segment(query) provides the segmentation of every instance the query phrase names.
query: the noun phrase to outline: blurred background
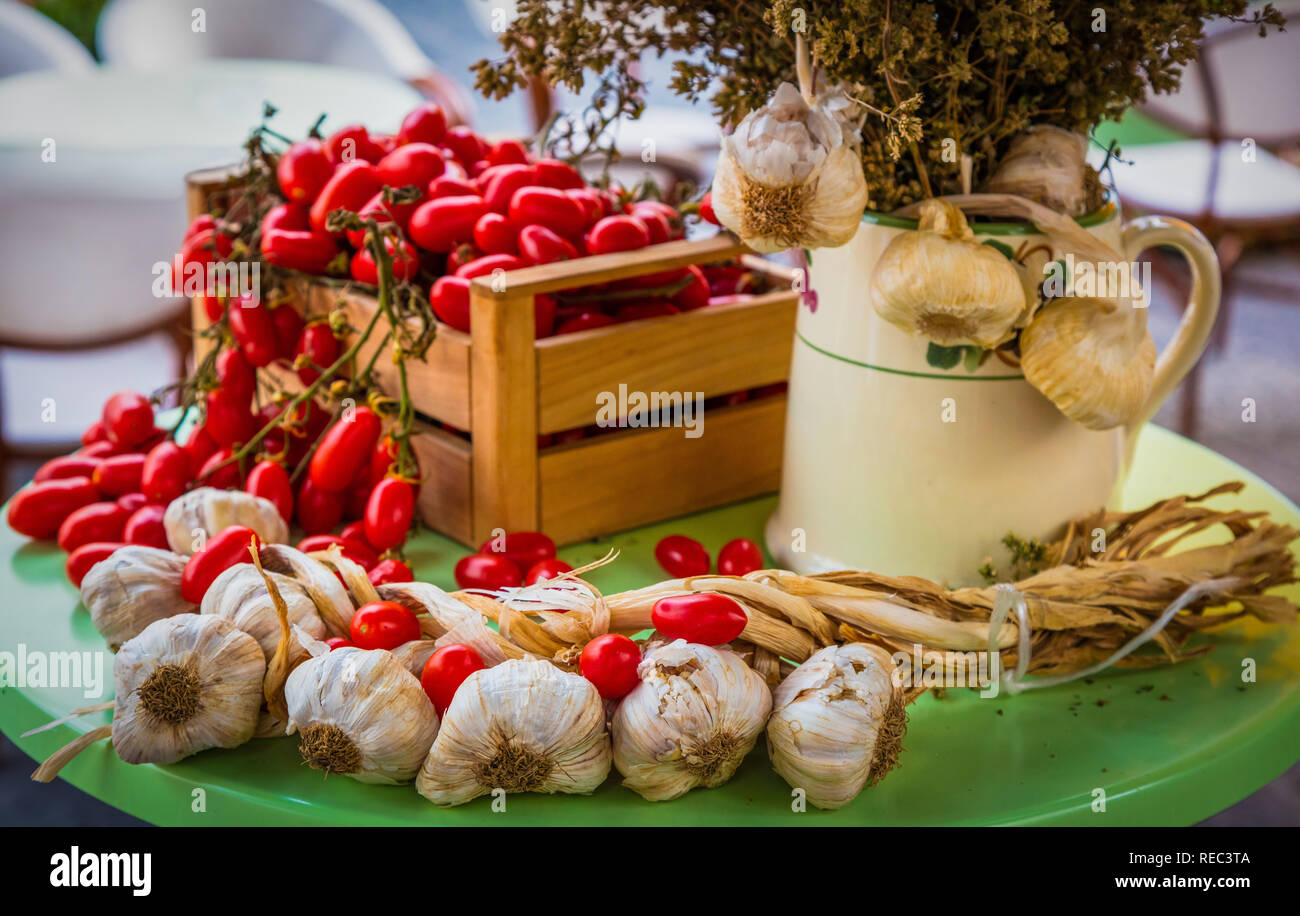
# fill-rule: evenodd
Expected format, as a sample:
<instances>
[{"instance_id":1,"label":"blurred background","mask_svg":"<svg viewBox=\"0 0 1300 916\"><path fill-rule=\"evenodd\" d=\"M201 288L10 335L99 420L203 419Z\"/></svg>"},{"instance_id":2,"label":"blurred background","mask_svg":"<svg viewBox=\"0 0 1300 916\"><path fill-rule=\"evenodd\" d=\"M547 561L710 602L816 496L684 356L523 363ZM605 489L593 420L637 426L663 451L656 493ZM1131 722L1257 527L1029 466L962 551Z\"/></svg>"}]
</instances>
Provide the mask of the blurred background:
<instances>
[{"instance_id":1,"label":"blurred background","mask_svg":"<svg viewBox=\"0 0 1300 916\"><path fill-rule=\"evenodd\" d=\"M185 231L184 173L234 162L267 101L279 109L271 124L293 138L301 135L324 112L326 132L352 122L390 131L422 97L434 99L490 137L534 135L553 111L572 110L577 100L536 87L496 103L474 94L469 66L498 52L495 31L513 16L513 3L492 0L0 0L0 244L8 269L0 272L0 487L6 500L48 456L68 452L114 390L156 390L181 374L189 351L187 302L152 295L153 265L171 257ZM1178 216L1200 227L1219 252L1225 281L1222 311L1210 350L1156 420L1259 473L1293 500L1300 500L1300 98L1300 6L1278 2L1292 28L1259 42L1249 25L1215 25L1177 94L1152 98L1096 132L1096 163L1113 140L1122 150L1109 167L1126 216L1147 212ZM636 165L644 137L655 141L659 180L709 182L718 132L707 108L692 106L668 92L669 64L647 57L640 65L648 85L645 117L619 128L619 145ZM55 824L139 823L62 782L29 791L29 759L0 737L0 823ZM1295 824L1300 805L1300 766L1207 824ZM1160 347L1172 336L1186 292L1187 271L1176 255L1150 252L1155 283L1149 324Z\"/></svg>"}]
</instances>

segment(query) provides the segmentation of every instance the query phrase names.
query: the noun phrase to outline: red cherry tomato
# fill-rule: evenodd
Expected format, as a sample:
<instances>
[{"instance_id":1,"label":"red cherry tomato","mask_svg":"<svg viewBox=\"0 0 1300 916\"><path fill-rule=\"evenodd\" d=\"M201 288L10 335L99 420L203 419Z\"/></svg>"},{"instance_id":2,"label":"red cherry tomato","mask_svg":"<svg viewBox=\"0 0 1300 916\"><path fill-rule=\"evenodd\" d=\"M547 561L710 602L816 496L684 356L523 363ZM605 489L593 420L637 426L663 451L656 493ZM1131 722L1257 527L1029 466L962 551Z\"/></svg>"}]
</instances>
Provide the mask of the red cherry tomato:
<instances>
[{"instance_id":1,"label":"red cherry tomato","mask_svg":"<svg viewBox=\"0 0 1300 916\"><path fill-rule=\"evenodd\" d=\"M334 165L330 160L321 141L313 138L293 143L281 157L277 166L277 178L281 191L288 200L308 204L315 199L334 171Z\"/></svg>"},{"instance_id":2,"label":"red cherry tomato","mask_svg":"<svg viewBox=\"0 0 1300 916\"><path fill-rule=\"evenodd\" d=\"M217 445L228 448L249 440L257 431L256 421L248 406L248 401L221 388L206 393L206 416L204 426L207 434Z\"/></svg>"},{"instance_id":3,"label":"red cherry tomato","mask_svg":"<svg viewBox=\"0 0 1300 916\"><path fill-rule=\"evenodd\" d=\"M554 541L544 533L523 531L506 533L500 537L487 539L479 548L480 554L504 557L516 566L522 575L544 560L553 559L556 555L556 547Z\"/></svg>"},{"instance_id":4,"label":"red cherry tomato","mask_svg":"<svg viewBox=\"0 0 1300 916\"><path fill-rule=\"evenodd\" d=\"M136 492L122 495L115 500L117 504L130 513L133 513L144 506L149 504L148 498L142 493Z\"/></svg>"},{"instance_id":5,"label":"red cherry tomato","mask_svg":"<svg viewBox=\"0 0 1300 916\"><path fill-rule=\"evenodd\" d=\"M670 639L684 639L690 642L713 646L728 643L740 636L747 623L747 615L738 602L727 596L715 593L695 593L659 599L652 608L651 619L656 629Z\"/></svg>"},{"instance_id":6,"label":"red cherry tomato","mask_svg":"<svg viewBox=\"0 0 1300 916\"><path fill-rule=\"evenodd\" d=\"M602 698L617 699L626 695L641 682L637 670L642 658L640 649L634 641L627 636L616 634L605 634L592 639L584 647L579 660L579 672L596 687Z\"/></svg>"},{"instance_id":7,"label":"red cherry tomato","mask_svg":"<svg viewBox=\"0 0 1300 916\"><path fill-rule=\"evenodd\" d=\"M263 238L272 230L305 231L309 229L309 218L308 203L283 203L272 208L264 215L260 227ZM220 318L219 314L211 320Z\"/></svg>"},{"instance_id":8,"label":"red cherry tomato","mask_svg":"<svg viewBox=\"0 0 1300 916\"><path fill-rule=\"evenodd\" d=\"M182 447L189 453L193 467L202 467L204 463L219 447L208 431L205 424L201 424L191 430L188 438Z\"/></svg>"},{"instance_id":9,"label":"red cherry tomato","mask_svg":"<svg viewBox=\"0 0 1300 916\"><path fill-rule=\"evenodd\" d=\"M227 391L231 397L247 404L252 400L256 387L256 378L255 371L245 357L241 348L237 346L223 350L217 358L215 368L219 387Z\"/></svg>"},{"instance_id":10,"label":"red cherry tomato","mask_svg":"<svg viewBox=\"0 0 1300 916\"><path fill-rule=\"evenodd\" d=\"M400 560L389 558L378 562L368 572L368 577L373 585L377 586L385 584L410 582L414 581L413 573L407 565Z\"/></svg>"},{"instance_id":11,"label":"red cherry tomato","mask_svg":"<svg viewBox=\"0 0 1300 916\"><path fill-rule=\"evenodd\" d=\"M537 294L534 298L534 326L535 338L539 339L549 336L554 332L557 310L557 305L555 300L552 296L544 294Z\"/></svg>"},{"instance_id":12,"label":"red cherry tomato","mask_svg":"<svg viewBox=\"0 0 1300 916\"><path fill-rule=\"evenodd\" d=\"M344 494L340 492L321 490L308 477L301 485L297 494L296 509L299 524L307 535L327 532L334 528L342 518L344 509Z\"/></svg>"},{"instance_id":13,"label":"red cherry tomato","mask_svg":"<svg viewBox=\"0 0 1300 916\"><path fill-rule=\"evenodd\" d=\"M66 477L35 484L18 491L9 504L9 528L29 538L43 539L55 537L66 518L83 506L99 501L99 491L89 477Z\"/></svg>"},{"instance_id":14,"label":"red cherry tomato","mask_svg":"<svg viewBox=\"0 0 1300 916\"><path fill-rule=\"evenodd\" d=\"M95 485L104 496L115 497L123 494L142 490L141 483L145 456L137 453L112 456L103 460L93 473L91 478Z\"/></svg>"},{"instance_id":15,"label":"red cherry tomato","mask_svg":"<svg viewBox=\"0 0 1300 916\"><path fill-rule=\"evenodd\" d=\"M183 599L192 604L200 604L210 585L226 569L242 563L251 563L250 542L257 539L255 532L244 526L230 526L208 538L206 544L189 558L181 577L181 594Z\"/></svg>"},{"instance_id":16,"label":"red cherry tomato","mask_svg":"<svg viewBox=\"0 0 1300 916\"><path fill-rule=\"evenodd\" d=\"M229 460L233 457L233 450L227 447L223 447L214 452L204 463L196 476L197 482L202 486L220 489L239 488L241 481L241 473L238 463Z\"/></svg>"},{"instance_id":17,"label":"red cherry tomato","mask_svg":"<svg viewBox=\"0 0 1300 916\"><path fill-rule=\"evenodd\" d=\"M465 195L433 198L420 205L411 215L408 225L408 232L414 243L429 251L443 253L452 251L457 245L472 241L475 224L488 210L488 206L482 197Z\"/></svg>"},{"instance_id":18,"label":"red cherry tomato","mask_svg":"<svg viewBox=\"0 0 1300 916\"><path fill-rule=\"evenodd\" d=\"M113 395L104 404L101 419L107 440L120 447L133 447L155 433L153 409L148 399L137 393L124 391Z\"/></svg>"},{"instance_id":19,"label":"red cherry tomato","mask_svg":"<svg viewBox=\"0 0 1300 916\"><path fill-rule=\"evenodd\" d=\"M534 585L541 581L558 578L561 574L572 571L573 567L564 561L557 558L551 558L542 560L532 565L528 570L524 580L524 585Z\"/></svg>"},{"instance_id":20,"label":"red cherry tomato","mask_svg":"<svg viewBox=\"0 0 1300 916\"><path fill-rule=\"evenodd\" d=\"M394 280L401 281L412 279L419 272L419 255L412 244L404 240L396 243L392 237L384 237L384 247L392 259L392 268ZM356 252L350 262L350 271L352 278L358 282L374 286L378 286L378 266L367 246Z\"/></svg>"},{"instance_id":21,"label":"red cherry tomato","mask_svg":"<svg viewBox=\"0 0 1300 916\"><path fill-rule=\"evenodd\" d=\"M739 538L728 542L719 550L718 561L718 572L723 575L742 576L763 568L763 557L759 546L751 539Z\"/></svg>"},{"instance_id":22,"label":"red cherry tomato","mask_svg":"<svg viewBox=\"0 0 1300 916\"><path fill-rule=\"evenodd\" d=\"M341 344L327 323L323 322L315 322L305 327L299 337L294 353L295 357L304 356L313 364L322 368L328 368L338 359L342 352ZM298 376L304 385L310 385L320 376L321 372L310 364L297 369Z\"/></svg>"},{"instance_id":23,"label":"red cherry tomato","mask_svg":"<svg viewBox=\"0 0 1300 916\"><path fill-rule=\"evenodd\" d=\"M554 159L539 159L534 165L536 169L538 178L538 184L548 187L564 190L582 188L586 186L586 182L576 170L567 163Z\"/></svg>"},{"instance_id":24,"label":"red cherry tomato","mask_svg":"<svg viewBox=\"0 0 1300 916\"><path fill-rule=\"evenodd\" d=\"M432 181L428 188L428 200L449 197L474 196L480 196L477 188L468 181L446 174Z\"/></svg>"},{"instance_id":25,"label":"red cherry tomato","mask_svg":"<svg viewBox=\"0 0 1300 916\"><path fill-rule=\"evenodd\" d=\"M421 676L421 684L440 716L444 715L460 685L474 672L486 668L482 658L473 647L462 644L450 644L437 649L426 663Z\"/></svg>"},{"instance_id":26,"label":"red cherry tomato","mask_svg":"<svg viewBox=\"0 0 1300 916\"><path fill-rule=\"evenodd\" d=\"M384 202L382 191L372 197L358 212L359 217L372 219L378 223L394 223L405 232L411 215L418 206L418 202L401 204ZM347 241L357 249L362 249L365 245L366 229L349 229L346 233Z\"/></svg>"},{"instance_id":27,"label":"red cherry tomato","mask_svg":"<svg viewBox=\"0 0 1300 916\"><path fill-rule=\"evenodd\" d=\"M549 228L562 237L570 237L581 233L586 223L586 212L582 205L555 188L539 187L524 187L515 192L509 201L508 214L514 224L521 227L540 225Z\"/></svg>"},{"instance_id":28,"label":"red cherry tomato","mask_svg":"<svg viewBox=\"0 0 1300 916\"><path fill-rule=\"evenodd\" d=\"M398 144L419 143L442 144L448 131L446 117L440 106L431 102L427 102L409 112L402 122L397 135Z\"/></svg>"},{"instance_id":29,"label":"red cherry tomato","mask_svg":"<svg viewBox=\"0 0 1300 916\"><path fill-rule=\"evenodd\" d=\"M371 454L382 432L382 420L369 407L359 407L349 413L345 413L325 434L312 458L308 476L314 486L322 490L336 492L345 490L363 467L368 465Z\"/></svg>"},{"instance_id":30,"label":"red cherry tomato","mask_svg":"<svg viewBox=\"0 0 1300 916\"><path fill-rule=\"evenodd\" d=\"M80 437L80 441L83 446L86 446L96 442L105 441L107 438L107 434L104 424L101 420L95 420L86 429Z\"/></svg>"},{"instance_id":31,"label":"red cherry tomato","mask_svg":"<svg viewBox=\"0 0 1300 916\"><path fill-rule=\"evenodd\" d=\"M413 185L423 190L445 171L445 162L442 152L432 144L420 142L411 142L397 148L383 157L375 167L381 183L395 189Z\"/></svg>"},{"instance_id":32,"label":"red cherry tomato","mask_svg":"<svg viewBox=\"0 0 1300 916\"><path fill-rule=\"evenodd\" d=\"M710 566L710 557L701 543L683 535L670 535L660 540L655 547L655 557L661 567L673 578L682 578L708 574Z\"/></svg>"},{"instance_id":33,"label":"red cherry tomato","mask_svg":"<svg viewBox=\"0 0 1300 916\"><path fill-rule=\"evenodd\" d=\"M493 165L498 165L528 162L528 154L525 145L519 140L510 139L500 141L490 147L487 158Z\"/></svg>"},{"instance_id":34,"label":"red cherry tomato","mask_svg":"<svg viewBox=\"0 0 1300 916\"><path fill-rule=\"evenodd\" d=\"M279 267L315 275L323 275L339 251L338 243L332 235L322 230L297 230L273 229L264 234L261 243L261 251L267 263Z\"/></svg>"},{"instance_id":35,"label":"red cherry tomato","mask_svg":"<svg viewBox=\"0 0 1300 916\"><path fill-rule=\"evenodd\" d=\"M378 162L384 154L384 148L373 141L367 129L360 125L350 125L342 128L329 136L324 142L325 151L331 162L337 166L354 163L359 160L368 163Z\"/></svg>"},{"instance_id":36,"label":"red cherry tomato","mask_svg":"<svg viewBox=\"0 0 1300 916\"><path fill-rule=\"evenodd\" d=\"M716 226L721 226L713 207L711 191L704 195L700 204L700 215L703 220Z\"/></svg>"},{"instance_id":37,"label":"red cherry tomato","mask_svg":"<svg viewBox=\"0 0 1300 916\"><path fill-rule=\"evenodd\" d=\"M106 559L118 549L125 545L120 542L92 542L80 546L69 555L65 564L65 572L69 580L75 587L79 588L85 576L94 565Z\"/></svg>"},{"instance_id":38,"label":"red cherry tomato","mask_svg":"<svg viewBox=\"0 0 1300 916\"><path fill-rule=\"evenodd\" d=\"M353 644L359 648L370 650L377 649L391 650L401 645L421 638L420 625L414 613L409 609L392 601L376 601L361 606L352 617L349 634Z\"/></svg>"},{"instance_id":39,"label":"red cherry tomato","mask_svg":"<svg viewBox=\"0 0 1300 916\"><path fill-rule=\"evenodd\" d=\"M507 272L520 269L529 265L517 257L510 254L488 254L473 260L459 267L455 272L455 276L468 279L492 274L499 269Z\"/></svg>"},{"instance_id":40,"label":"red cherry tomato","mask_svg":"<svg viewBox=\"0 0 1300 916\"><path fill-rule=\"evenodd\" d=\"M245 488L246 492L266 499L273 503L286 524L290 523L293 517L293 490L289 475L283 466L276 461L262 460L256 464L249 474Z\"/></svg>"},{"instance_id":41,"label":"red cherry tomato","mask_svg":"<svg viewBox=\"0 0 1300 916\"><path fill-rule=\"evenodd\" d=\"M473 232L473 240L476 247L488 255L495 254L515 255L518 251L517 237L518 230L506 215L495 212L485 213L476 223Z\"/></svg>"},{"instance_id":42,"label":"red cherry tomato","mask_svg":"<svg viewBox=\"0 0 1300 916\"><path fill-rule=\"evenodd\" d=\"M646 247L650 244L650 235L644 223L630 216L617 215L604 217L597 222L591 230L587 246L589 254L595 255L634 250Z\"/></svg>"},{"instance_id":43,"label":"red cherry tomato","mask_svg":"<svg viewBox=\"0 0 1300 916\"><path fill-rule=\"evenodd\" d=\"M364 519L366 541L380 551L396 547L404 541L414 519L415 503L414 489L410 483L394 477L389 477L380 481L371 492L366 508Z\"/></svg>"},{"instance_id":44,"label":"red cherry tomato","mask_svg":"<svg viewBox=\"0 0 1300 916\"><path fill-rule=\"evenodd\" d=\"M297 549L305 553L328 550L331 546L337 544L345 557L366 569L373 567L378 561L377 553L368 545L360 541L332 534L315 534L305 538L297 545Z\"/></svg>"},{"instance_id":45,"label":"red cherry tomato","mask_svg":"<svg viewBox=\"0 0 1300 916\"><path fill-rule=\"evenodd\" d=\"M165 508L159 505L148 504L138 508L129 517L122 532L121 539L127 543L153 547L166 550L170 549L163 520Z\"/></svg>"},{"instance_id":46,"label":"red cherry tomato","mask_svg":"<svg viewBox=\"0 0 1300 916\"><path fill-rule=\"evenodd\" d=\"M142 467L139 490L152 500L165 505L182 494L193 480L194 470L190 456L182 447L171 441L164 441L152 449L145 458Z\"/></svg>"},{"instance_id":47,"label":"red cherry tomato","mask_svg":"<svg viewBox=\"0 0 1300 916\"><path fill-rule=\"evenodd\" d=\"M687 269L691 276L690 282L673 296L672 303L682 311L688 311L703 307L709 304L710 293L708 283L701 269L695 265L689 265Z\"/></svg>"},{"instance_id":48,"label":"red cherry tomato","mask_svg":"<svg viewBox=\"0 0 1300 916\"><path fill-rule=\"evenodd\" d=\"M492 212L503 215L508 213L511 201L516 192L523 188L536 185L536 172L530 166L519 164L500 166L490 170L478 179L483 189L483 196Z\"/></svg>"},{"instance_id":49,"label":"red cherry tomato","mask_svg":"<svg viewBox=\"0 0 1300 916\"><path fill-rule=\"evenodd\" d=\"M585 218L585 226L590 227L594 225L607 215L604 206L604 201L599 192L590 188L569 189L564 192L567 196L576 201L584 208Z\"/></svg>"},{"instance_id":50,"label":"red cherry tomato","mask_svg":"<svg viewBox=\"0 0 1300 916\"><path fill-rule=\"evenodd\" d=\"M57 539L59 547L65 551L70 552L85 544L98 541L123 541L123 531L130 513L115 502L95 502L77 509L67 516L59 527Z\"/></svg>"},{"instance_id":51,"label":"red cherry tomato","mask_svg":"<svg viewBox=\"0 0 1300 916\"><path fill-rule=\"evenodd\" d=\"M444 146L450 149L460 163L468 168L485 157L489 150L488 144L470 128L463 126L456 126L447 130L442 142Z\"/></svg>"},{"instance_id":52,"label":"red cherry tomato","mask_svg":"<svg viewBox=\"0 0 1300 916\"><path fill-rule=\"evenodd\" d=\"M326 231L326 222L330 213L339 208L357 212L383 187L374 166L367 161L350 161L338 167L313 203L309 213L310 228L320 231Z\"/></svg>"},{"instance_id":53,"label":"red cherry tomato","mask_svg":"<svg viewBox=\"0 0 1300 916\"><path fill-rule=\"evenodd\" d=\"M370 459L369 472L366 482L367 488L371 489L386 477L393 468L398 456L398 447L396 441L390 436L384 436L377 442Z\"/></svg>"},{"instance_id":54,"label":"red cherry tomato","mask_svg":"<svg viewBox=\"0 0 1300 916\"><path fill-rule=\"evenodd\" d=\"M281 305L271 310L271 317L275 332L277 358L292 359L296 344L305 324L303 319L296 309L287 305Z\"/></svg>"},{"instance_id":55,"label":"red cherry tomato","mask_svg":"<svg viewBox=\"0 0 1300 916\"><path fill-rule=\"evenodd\" d=\"M470 281L457 276L442 276L434 283L430 292L430 304L438 319L456 330L466 333L470 333Z\"/></svg>"},{"instance_id":56,"label":"red cherry tomato","mask_svg":"<svg viewBox=\"0 0 1300 916\"><path fill-rule=\"evenodd\" d=\"M339 533L340 538L354 540L367 546L373 548L365 539L364 520L357 520L345 525Z\"/></svg>"},{"instance_id":57,"label":"red cherry tomato","mask_svg":"<svg viewBox=\"0 0 1300 916\"><path fill-rule=\"evenodd\" d=\"M565 320L559 324L555 331L556 336L565 334L613 325L618 323L615 318L602 312L583 312L576 316Z\"/></svg>"},{"instance_id":58,"label":"red cherry tomato","mask_svg":"<svg viewBox=\"0 0 1300 916\"><path fill-rule=\"evenodd\" d=\"M39 483L49 480L62 479L73 477L90 477L102 459L94 457L88 457L83 454L71 454L51 459L41 466L33 478L34 482Z\"/></svg>"},{"instance_id":59,"label":"red cherry tomato","mask_svg":"<svg viewBox=\"0 0 1300 916\"><path fill-rule=\"evenodd\" d=\"M528 264L537 265L579 258L579 252L573 244L545 226L537 225L529 225L521 230L518 237L518 244L520 255Z\"/></svg>"},{"instance_id":60,"label":"red cherry tomato","mask_svg":"<svg viewBox=\"0 0 1300 916\"><path fill-rule=\"evenodd\" d=\"M331 651L339 648L350 647L355 647L353 643L343 637L330 637L324 641Z\"/></svg>"},{"instance_id":61,"label":"red cherry tomato","mask_svg":"<svg viewBox=\"0 0 1300 916\"><path fill-rule=\"evenodd\" d=\"M229 312L229 322L232 333L249 365L260 368L268 365L277 357L279 348L275 325L269 309L261 302L244 297L232 300Z\"/></svg>"},{"instance_id":62,"label":"red cherry tomato","mask_svg":"<svg viewBox=\"0 0 1300 916\"><path fill-rule=\"evenodd\" d=\"M642 209L634 212L632 218L644 224L650 236L651 245L667 242L672 238L672 229L668 219L656 211Z\"/></svg>"},{"instance_id":63,"label":"red cherry tomato","mask_svg":"<svg viewBox=\"0 0 1300 916\"><path fill-rule=\"evenodd\" d=\"M616 320L620 323L676 315L681 311L674 305L668 302L660 300L650 300L625 305L619 309L616 315Z\"/></svg>"},{"instance_id":64,"label":"red cherry tomato","mask_svg":"<svg viewBox=\"0 0 1300 916\"><path fill-rule=\"evenodd\" d=\"M667 227L668 233L667 240L684 238L684 222L679 212L671 206L660 201L652 200L645 200L632 203L629 211L632 216L644 218L650 213L663 220Z\"/></svg>"},{"instance_id":65,"label":"red cherry tomato","mask_svg":"<svg viewBox=\"0 0 1300 916\"><path fill-rule=\"evenodd\" d=\"M454 578L460 588L465 589L469 588L495 590L505 587L519 586L522 582L522 575L518 566L502 555L496 554L471 554L460 559L454 568Z\"/></svg>"}]
</instances>

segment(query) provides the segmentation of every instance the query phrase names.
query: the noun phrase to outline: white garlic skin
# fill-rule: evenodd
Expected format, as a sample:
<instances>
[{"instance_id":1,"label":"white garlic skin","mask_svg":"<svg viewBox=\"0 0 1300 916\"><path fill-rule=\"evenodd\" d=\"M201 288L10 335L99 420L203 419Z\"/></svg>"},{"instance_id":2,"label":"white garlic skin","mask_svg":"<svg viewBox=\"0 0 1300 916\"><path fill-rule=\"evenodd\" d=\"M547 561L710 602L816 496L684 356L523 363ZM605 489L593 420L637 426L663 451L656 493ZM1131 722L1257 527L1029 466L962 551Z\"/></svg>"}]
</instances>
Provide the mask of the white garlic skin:
<instances>
[{"instance_id":1,"label":"white garlic skin","mask_svg":"<svg viewBox=\"0 0 1300 916\"><path fill-rule=\"evenodd\" d=\"M261 564L266 571L283 574L295 580L316 605L316 610L331 636L349 637L349 625L355 609L345 586L327 565L286 544L264 544L260 552Z\"/></svg>"},{"instance_id":2,"label":"white garlic skin","mask_svg":"<svg viewBox=\"0 0 1300 916\"><path fill-rule=\"evenodd\" d=\"M126 545L88 570L81 583L81 600L90 613L95 628L113 648L137 636L151 623L177 614L194 613L198 608L181 597L180 580L188 558L168 551L141 545Z\"/></svg>"},{"instance_id":3,"label":"white garlic skin","mask_svg":"<svg viewBox=\"0 0 1300 916\"><path fill-rule=\"evenodd\" d=\"M602 701L596 688L583 677L563 671L548 662L533 658L507 660L496 666L474 672L459 687L444 717L442 727L419 773L416 784L419 793L441 807L462 804L500 788L510 792L590 794L606 779L612 761Z\"/></svg>"},{"instance_id":4,"label":"white garlic skin","mask_svg":"<svg viewBox=\"0 0 1300 916\"><path fill-rule=\"evenodd\" d=\"M227 618L240 629L257 639L269 663L277 648L281 635L279 617L262 576L251 563L241 563L224 570L205 592L199 613ZM277 573L268 573L285 602L290 625L297 625L315 639L326 639L326 626L317 613L315 604L304 588L295 580ZM291 663L306 657L307 653L291 635Z\"/></svg>"},{"instance_id":5,"label":"white garlic skin","mask_svg":"<svg viewBox=\"0 0 1300 916\"><path fill-rule=\"evenodd\" d=\"M837 809L851 802L869 781L875 785L893 763L905 721L901 688L894 684L893 674L895 666L888 652L877 646L857 643L822 648L786 677L773 693L774 708L767 726L767 746L773 766L792 788L803 789L808 800L818 808ZM878 745L878 739L894 746Z\"/></svg>"},{"instance_id":6,"label":"white garlic skin","mask_svg":"<svg viewBox=\"0 0 1300 916\"><path fill-rule=\"evenodd\" d=\"M126 762L168 764L212 747L233 748L249 740L254 734L263 700L262 687L267 663L255 639L219 617L185 614L156 621L121 646L114 661L115 700L112 727L112 744L119 757ZM151 676L166 666L177 666L193 674L197 687L195 712L183 721L166 721L153 713L147 695Z\"/></svg>"},{"instance_id":7,"label":"white garlic skin","mask_svg":"<svg viewBox=\"0 0 1300 916\"><path fill-rule=\"evenodd\" d=\"M697 787L713 788L728 781L758 739L772 706L772 696L763 678L731 650L697 645L680 639L648 650L637 670L642 680L620 703L612 722L614 763L624 778L623 784L652 802L674 799Z\"/></svg>"},{"instance_id":8,"label":"white garlic skin","mask_svg":"<svg viewBox=\"0 0 1300 916\"><path fill-rule=\"evenodd\" d=\"M203 538L210 537L233 525L241 525L254 530L263 544L278 544L288 540L288 526L270 500L238 490L222 490L211 487L200 487L183 494L169 503L165 511L163 522L169 545L178 553L188 557L195 552L197 531L203 532Z\"/></svg>"},{"instance_id":9,"label":"white garlic skin","mask_svg":"<svg viewBox=\"0 0 1300 916\"><path fill-rule=\"evenodd\" d=\"M364 783L396 785L410 781L420 768L439 730L438 716L419 682L387 651L343 647L312 658L292 670L283 690L290 718L288 732L304 732L314 726L334 726L343 733L359 753L357 769L343 774Z\"/></svg>"}]
</instances>

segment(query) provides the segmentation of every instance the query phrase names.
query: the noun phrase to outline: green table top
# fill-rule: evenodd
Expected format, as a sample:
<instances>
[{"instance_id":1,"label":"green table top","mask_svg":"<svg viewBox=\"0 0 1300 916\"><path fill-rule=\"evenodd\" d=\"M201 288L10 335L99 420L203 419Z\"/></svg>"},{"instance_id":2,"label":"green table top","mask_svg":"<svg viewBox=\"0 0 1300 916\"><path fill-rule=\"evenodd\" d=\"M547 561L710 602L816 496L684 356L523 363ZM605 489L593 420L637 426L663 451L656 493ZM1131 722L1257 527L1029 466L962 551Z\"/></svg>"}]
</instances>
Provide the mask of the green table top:
<instances>
[{"instance_id":1,"label":"green table top","mask_svg":"<svg viewBox=\"0 0 1300 916\"><path fill-rule=\"evenodd\" d=\"M1300 631L1245 621L1213 633L1214 652L1176 667L1104 674L1092 680L985 701L969 690L950 690L942 700L927 696L913 704L900 768L838 812L792 812L790 789L770 767L761 743L731 782L716 790L696 790L671 803L649 803L620 785L616 772L592 797L511 795L505 813L494 814L486 797L453 810L435 808L408 787L365 786L345 778L329 778L300 764L296 739L256 740L231 751L208 751L170 767L124 765L106 741L92 746L66 767L61 776L90 794L137 817L165 825L436 825L981 824L1183 825L1196 822L1231 805L1270 781L1300 757ZM27 753L40 760L82 732L110 721L106 712L24 739L17 735L76 708L109 698L112 660L63 574L64 554L52 545L28 543L6 528L0 534L0 553L10 558L0 575L0 651L104 651L105 696L89 699L77 688L0 688L0 728ZM1123 501L1132 508L1171 494L1202 491L1229 478L1249 483L1240 496L1220 497L1216 505L1270 510L1277 520L1300 526L1300 510L1265 482L1213 452L1154 426L1144 433ZM729 538L759 534L775 502L769 496L564 549L560 555L575 565L603 555L612 544L623 551L618 561L591 578L606 593L659 581L652 545L666 533L690 533L714 552ZM439 536L421 535L409 551L417 576L451 588L451 566L466 551ZM1247 656L1257 663L1255 683L1241 683L1242 662ZM1105 791L1106 811L1092 811L1097 789Z\"/></svg>"}]
</instances>

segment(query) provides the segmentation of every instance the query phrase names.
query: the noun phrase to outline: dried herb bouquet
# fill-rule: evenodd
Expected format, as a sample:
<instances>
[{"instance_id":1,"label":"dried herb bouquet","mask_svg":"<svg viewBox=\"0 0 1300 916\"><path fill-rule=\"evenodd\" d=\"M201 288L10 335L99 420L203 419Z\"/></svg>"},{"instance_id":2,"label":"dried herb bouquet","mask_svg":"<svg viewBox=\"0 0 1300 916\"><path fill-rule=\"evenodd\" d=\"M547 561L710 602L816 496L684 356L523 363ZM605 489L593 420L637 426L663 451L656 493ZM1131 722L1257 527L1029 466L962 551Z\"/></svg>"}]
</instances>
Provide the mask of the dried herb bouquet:
<instances>
[{"instance_id":1,"label":"dried herb bouquet","mask_svg":"<svg viewBox=\"0 0 1300 916\"><path fill-rule=\"evenodd\" d=\"M974 187L981 186L1016 135L1035 123L1086 133L1103 118L1116 116L1151 90L1168 93L1178 87L1184 65L1195 59L1205 19L1222 18L1281 28L1284 20L1271 4L1248 11L1247 0L1120 0L1102 5L1060 0L833 0L770 0L738 3L727 0L579 0L556 4L540 0L519 0L518 14L501 36L505 57L475 65L478 90L500 99L537 78L580 94L593 74L598 81L591 109L639 116L644 86L634 65L646 52L676 57L671 90L693 102L707 96L724 127L734 127L748 113L761 107L778 84L795 77L797 36L806 38L814 67L833 85L844 84L868 117L862 129L861 158L874 209L886 210L961 189L960 154L971 155Z\"/></svg>"}]
</instances>

